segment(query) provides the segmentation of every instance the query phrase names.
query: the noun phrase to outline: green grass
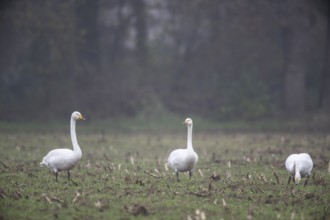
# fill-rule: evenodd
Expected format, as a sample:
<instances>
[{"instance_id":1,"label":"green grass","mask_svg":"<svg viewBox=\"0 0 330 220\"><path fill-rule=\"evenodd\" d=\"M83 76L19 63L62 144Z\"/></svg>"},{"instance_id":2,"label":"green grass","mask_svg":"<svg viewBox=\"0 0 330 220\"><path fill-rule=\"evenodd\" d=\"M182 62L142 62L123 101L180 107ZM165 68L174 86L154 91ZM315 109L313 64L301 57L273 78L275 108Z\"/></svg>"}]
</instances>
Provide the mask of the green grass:
<instances>
[{"instance_id":1,"label":"green grass","mask_svg":"<svg viewBox=\"0 0 330 220\"><path fill-rule=\"evenodd\" d=\"M162 132L170 133L182 131L183 126L182 123L186 117L191 117L194 121L196 131L203 132L254 132L287 132L324 133L330 131L330 119L329 115L323 113L307 115L297 118L274 118L247 120L248 119L226 120L214 120L208 119L195 115L177 115L164 110L160 110L153 114L145 113L132 117L121 117L100 119L91 117L85 115L88 119L84 122L84 126L79 127L80 132L95 133L164 133ZM62 132L66 133L68 129L68 118L55 120L51 118L43 120L37 120L8 122L0 121L0 132L4 133L31 132Z\"/></svg>"},{"instance_id":2,"label":"green grass","mask_svg":"<svg viewBox=\"0 0 330 220\"><path fill-rule=\"evenodd\" d=\"M329 209L330 195L329 191L330 177L329 172L330 136L325 134L253 132L245 133L238 132L232 133L216 132L214 128L207 132L207 125L199 125L196 119L193 140L194 147L200 157L192 180L185 174L180 174L180 182L175 182L175 176L172 170L166 170L164 164L171 150L186 144L186 128L169 119L180 128L172 130L168 127L165 134L161 134L161 128L145 125L146 128L139 132L134 129L126 130L124 124L122 131L114 133L112 129L95 129L95 125L79 123L77 129L78 139L83 151L83 157L79 164L72 172L72 177L75 183L66 183L66 173L60 173L58 184L48 169L39 166L42 157L50 150L58 146L71 146L65 122L63 129L52 128L41 131L37 128L28 130L10 128L0 135L0 219L189 219L202 219L203 214L208 219L329 219ZM309 152L314 160L313 176L307 186L287 184L288 175L283 165L287 156L294 152ZM276 179L274 173L279 177L279 184ZM157 129L153 132L146 132L150 129ZM213 175L221 177L212 179Z\"/></svg>"}]
</instances>

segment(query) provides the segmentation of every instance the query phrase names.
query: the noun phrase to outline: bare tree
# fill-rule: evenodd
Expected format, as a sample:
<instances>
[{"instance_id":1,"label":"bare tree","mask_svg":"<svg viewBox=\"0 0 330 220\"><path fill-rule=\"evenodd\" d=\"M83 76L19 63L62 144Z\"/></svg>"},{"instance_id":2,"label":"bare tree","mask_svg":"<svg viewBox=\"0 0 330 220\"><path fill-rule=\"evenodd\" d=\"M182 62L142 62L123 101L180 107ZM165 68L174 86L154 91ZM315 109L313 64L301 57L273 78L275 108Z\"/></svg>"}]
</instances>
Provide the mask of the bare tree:
<instances>
[{"instance_id":1,"label":"bare tree","mask_svg":"<svg viewBox=\"0 0 330 220\"><path fill-rule=\"evenodd\" d=\"M329 86L326 85L330 85L330 37L330 3L328 2L325 3L327 4L326 11L327 22L326 29L326 37L324 61L323 66L321 78L321 82L319 94L318 99L317 108L321 109L324 105L325 100L327 97L326 98L327 91L327 87L329 90Z\"/></svg>"},{"instance_id":2,"label":"bare tree","mask_svg":"<svg viewBox=\"0 0 330 220\"><path fill-rule=\"evenodd\" d=\"M286 20L283 24L284 42L284 69L285 73L284 84L284 101L285 109L288 114L301 114L305 112L306 108L306 81L308 57L309 46L309 42L310 14L310 10L307 4L300 4L295 1L287 1L286 6L288 10L286 13Z\"/></svg>"}]
</instances>

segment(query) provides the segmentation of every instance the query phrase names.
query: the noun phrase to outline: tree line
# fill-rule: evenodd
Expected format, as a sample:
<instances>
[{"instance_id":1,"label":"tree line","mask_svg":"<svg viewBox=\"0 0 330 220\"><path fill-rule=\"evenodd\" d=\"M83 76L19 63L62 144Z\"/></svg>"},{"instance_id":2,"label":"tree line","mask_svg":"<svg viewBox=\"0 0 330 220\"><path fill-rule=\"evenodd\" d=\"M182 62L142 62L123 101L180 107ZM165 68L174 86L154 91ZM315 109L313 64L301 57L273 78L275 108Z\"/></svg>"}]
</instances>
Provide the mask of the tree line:
<instances>
[{"instance_id":1,"label":"tree line","mask_svg":"<svg viewBox=\"0 0 330 220\"><path fill-rule=\"evenodd\" d=\"M214 119L254 118L302 115L306 113L329 109L330 103L329 51L330 47L329 23L329 3L324 0L284 0L280 1L264 0L247 1L231 0L185 0L181 1L141 0L70 0L66 1L46 0L34 0L30 1L19 0L0 2L0 57L0 120L52 118L63 117L78 109L97 118L106 117L128 116L133 117L144 112L152 114L164 110L180 114L195 114Z\"/></svg>"}]
</instances>

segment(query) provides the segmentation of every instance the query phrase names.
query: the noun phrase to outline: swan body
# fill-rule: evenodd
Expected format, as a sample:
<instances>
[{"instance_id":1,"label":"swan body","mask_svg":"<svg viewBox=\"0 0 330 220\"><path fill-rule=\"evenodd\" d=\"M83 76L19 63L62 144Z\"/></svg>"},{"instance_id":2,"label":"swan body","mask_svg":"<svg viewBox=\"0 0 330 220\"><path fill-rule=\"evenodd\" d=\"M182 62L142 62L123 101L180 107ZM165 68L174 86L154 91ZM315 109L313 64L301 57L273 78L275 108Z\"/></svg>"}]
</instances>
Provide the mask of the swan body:
<instances>
[{"instance_id":1,"label":"swan body","mask_svg":"<svg viewBox=\"0 0 330 220\"><path fill-rule=\"evenodd\" d=\"M191 178L192 173L198 161L198 156L194 150L192 144L192 133L193 121L189 118L187 118L184 122L184 124L186 124L188 128L187 137L187 148L185 149L177 149L171 152L168 158L167 162L170 167L175 170L176 175L177 177L177 181L179 181L179 172L189 172L190 178Z\"/></svg>"},{"instance_id":2,"label":"swan body","mask_svg":"<svg viewBox=\"0 0 330 220\"><path fill-rule=\"evenodd\" d=\"M48 167L48 168L54 172L56 177L57 182L58 172L65 170L67 171L68 175L68 180L70 180L70 170L73 169L78 162L80 160L82 156L82 152L79 146L77 141L75 125L77 120L85 120L85 119L80 112L74 111L71 116L70 127L71 139L73 147L73 150L69 149L56 149L52 150L45 156L40 164L40 165Z\"/></svg>"},{"instance_id":3,"label":"swan body","mask_svg":"<svg viewBox=\"0 0 330 220\"><path fill-rule=\"evenodd\" d=\"M291 175L294 180L295 184L299 184L301 178L306 177L308 178L313 168L313 162L309 154L305 153L302 153L298 154L291 154L287 159L285 163L285 166L288 171L290 175L288 183L291 181Z\"/></svg>"}]
</instances>

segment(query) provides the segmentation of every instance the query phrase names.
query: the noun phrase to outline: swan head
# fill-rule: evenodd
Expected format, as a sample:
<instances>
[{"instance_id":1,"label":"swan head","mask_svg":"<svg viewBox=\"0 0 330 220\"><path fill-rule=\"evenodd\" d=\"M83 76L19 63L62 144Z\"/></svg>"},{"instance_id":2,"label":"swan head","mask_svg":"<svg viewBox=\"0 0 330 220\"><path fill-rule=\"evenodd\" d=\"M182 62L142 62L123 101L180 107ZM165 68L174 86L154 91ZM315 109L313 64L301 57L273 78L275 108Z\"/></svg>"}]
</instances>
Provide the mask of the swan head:
<instances>
[{"instance_id":1,"label":"swan head","mask_svg":"<svg viewBox=\"0 0 330 220\"><path fill-rule=\"evenodd\" d=\"M193 122L191 118L186 118L184 122L182 123L187 125L190 126L194 123Z\"/></svg>"},{"instance_id":2,"label":"swan head","mask_svg":"<svg viewBox=\"0 0 330 220\"><path fill-rule=\"evenodd\" d=\"M294 179L295 180L295 184L299 184L299 183L301 179L301 177L298 165L296 161L294 163L295 176Z\"/></svg>"},{"instance_id":3,"label":"swan head","mask_svg":"<svg viewBox=\"0 0 330 220\"><path fill-rule=\"evenodd\" d=\"M300 180L301 180L301 176L299 175L295 175L295 184L299 184Z\"/></svg>"},{"instance_id":4,"label":"swan head","mask_svg":"<svg viewBox=\"0 0 330 220\"><path fill-rule=\"evenodd\" d=\"M81 113L77 111L73 112L71 117L76 120L85 120L85 119Z\"/></svg>"}]
</instances>

